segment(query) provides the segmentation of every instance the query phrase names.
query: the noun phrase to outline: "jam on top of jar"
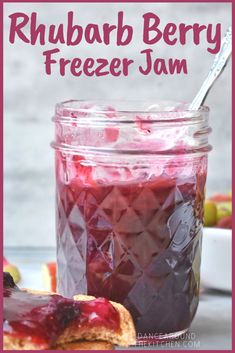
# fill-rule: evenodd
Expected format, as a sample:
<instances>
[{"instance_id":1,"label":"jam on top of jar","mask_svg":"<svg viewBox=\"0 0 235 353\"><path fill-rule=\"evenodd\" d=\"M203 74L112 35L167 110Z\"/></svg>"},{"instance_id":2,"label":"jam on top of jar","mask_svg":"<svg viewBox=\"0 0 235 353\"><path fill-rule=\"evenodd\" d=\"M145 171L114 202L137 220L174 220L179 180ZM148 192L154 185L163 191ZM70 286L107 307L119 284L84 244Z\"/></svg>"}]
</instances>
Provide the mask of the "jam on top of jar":
<instances>
[{"instance_id":1,"label":"jam on top of jar","mask_svg":"<svg viewBox=\"0 0 235 353\"><path fill-rule=\"evenodd\" d=\"M120 327L120 319L118 311L112 305L109 301L103 298L99 298L87 301L76 301L72 299L65 298L59 295L45 295L35 294L19 289L15 284L10 274L4 272L4 315L3 319L4 323L4 334L20 337L26 336L35 342L53 345L66 328L71 326L80 328L85 327L88 329L95 326L101 326L106 327L114 331L118 331Z\"/></svg>"}]
</instances>

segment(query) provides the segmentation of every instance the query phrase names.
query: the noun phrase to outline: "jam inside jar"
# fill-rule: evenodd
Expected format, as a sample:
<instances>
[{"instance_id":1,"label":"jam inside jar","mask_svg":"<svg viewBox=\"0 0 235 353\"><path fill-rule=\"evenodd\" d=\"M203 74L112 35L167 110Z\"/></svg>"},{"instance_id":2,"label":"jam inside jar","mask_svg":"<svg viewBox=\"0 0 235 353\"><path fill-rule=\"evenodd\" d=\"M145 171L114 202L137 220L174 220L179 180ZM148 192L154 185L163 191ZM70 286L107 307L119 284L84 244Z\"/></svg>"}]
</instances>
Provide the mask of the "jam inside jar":
<instances>
[{"instance_id":1,"label":"jam inside jar","mask_svg":"<svg viewBox=\"0 0 235 353\"><path fill-rule=\"evenodd\" d=\"M69 101L57 105L54 120L56 126L55 141L51 144L55 148L56 170L56 214L57 236L58 293L70 297L79 293L103 297L123 304L131 313L135 323L138 340L143 341L155 341L176 338L187 331L197 310L199 295L204 192L207 170L207 155L211 148L208 144L208 134L210 130L208 123L209 108L203 106L197 111L189 111L186 104L163 102L146 107L146 103L136 102L115 102L111 105L104 102L80 101Z\"/></svg>"}]
</instances>

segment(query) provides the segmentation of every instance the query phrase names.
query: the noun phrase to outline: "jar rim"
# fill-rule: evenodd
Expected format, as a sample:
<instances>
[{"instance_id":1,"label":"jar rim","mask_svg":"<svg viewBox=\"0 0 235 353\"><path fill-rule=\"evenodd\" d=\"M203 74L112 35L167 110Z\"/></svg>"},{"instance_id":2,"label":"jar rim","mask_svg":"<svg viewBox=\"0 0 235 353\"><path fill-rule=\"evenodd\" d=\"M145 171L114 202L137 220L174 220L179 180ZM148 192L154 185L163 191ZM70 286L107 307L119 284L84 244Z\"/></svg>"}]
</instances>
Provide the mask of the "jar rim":
<instances>
[{"instance_id":1,"label":"jar rim","mask_svg":"<svg viewBox=\"0 0 235 353\"><path fill-rule=\"evenodd\" d=\"M78 152L81 154L95 154L99 153L104 154L120 154L133 155L143 153L144 155L151 154L166 155L206 153L212 148L208 144L208 135L211 131L209 124L209 107L203 106L197 111L192 111L185 109L178 110L171 107L180 104L178 107L187 107L190 105L185 103L177 103L170 101L164 101L166 106L172 110L147 111L132 110L116 110L110 105L111 101L108 101L109 106L104 105L105 110L100 109L105 100L69 100L56 105L56 112L53 118L56 128L56 141L52 142L52 147L68 152ZM175 130L174 142L174 146L170 148L169 143L173 135ZM140 101L126 101L131 103L134 109ZM182 150L182 133L185 137L185 146ZM159 147L159 141L167 141L166 147L163 142ZM114 100L111 102L120 102L120 100ZM141 102L146 104L146 100ZM117 108L116 104L113 105Z\"/></svg>"},{"instance_id":2,"label":"jar rim","mask_svg":"<svg viewBox=\"0 0 235 353\"><path fill-rule=\"evenodd\" d=\"M146 115L151 115L151 123L162 122L161 123L178 121L191 122L199 120L203 120L203 115L207 116L210 110L208 106L200 106L198 110L192 110L188 109L191 104L183 102L161 100L154 102L150 102L143 100L124 100L116 99L106 100L100 99L86 100L84 99L80 100L74 99L65 101L56 104L54 121L73 121L77 114L84 114L84 119L88 113L90 121L101 121L119 122L121 117L125 116L126 120L121 120L122 123L134 122L133 116L142 115L141 120L145 122ZM132 109L118 108L123 102L128 105L132 105L133 107L137 107L141 105L146 106L148 102L150 106L155 106L160 104L167 109L154 110L142 109ZM97 114L99 119L90 115L93 113ZM96 103L100 107L97 109L93 109ZM169 110L172 106L177 108L177 110ZM118 115L114 117L109 117L109 114L114 114ZM99 114L100 114L102 118L101 120Z\"/></svg>"}]
</instances>

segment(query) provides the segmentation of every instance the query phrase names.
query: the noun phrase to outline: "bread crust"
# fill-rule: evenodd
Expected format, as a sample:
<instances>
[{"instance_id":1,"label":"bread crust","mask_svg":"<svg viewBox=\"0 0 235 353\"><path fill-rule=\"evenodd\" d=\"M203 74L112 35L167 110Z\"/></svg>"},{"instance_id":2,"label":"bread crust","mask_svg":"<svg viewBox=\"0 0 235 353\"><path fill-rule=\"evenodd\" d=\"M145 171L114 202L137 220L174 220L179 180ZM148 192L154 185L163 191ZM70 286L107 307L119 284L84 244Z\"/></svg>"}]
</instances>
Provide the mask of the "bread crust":
<instances>
[{"instance_id":1,"label":"bread crust","mask_svg":"<svg viewBox=\"0 0 235 353\"><path fill-rule=\"evenodd\" d=\"M114 348L113 344L109 342L101 341L75 341L77 342L65 343L57 346L53 348L50 348L50 350L84 350L113 350ZM47 346L43 345L36 344L25 339L13 338L14 337L4 335L4 350L47 350L48 348Z\"/></svg>"},{"instance_id":2,"label":"bread crust","mask_svg":"<svg viewBox=\"0 0 235 353\"><path fill-rule=\"evenodd\" d=\"M26 337L15 337L10 335L4 334L3 337L3 350L46 350L48 349L48 345L44 344L37 344L31 341Z\"/></svg>"},{"instance_id":3,"label":"bread crust","mask_svg":"<svg viewBox=\"0 0 235 353\"><path fill-rule=\"evenodd\" d=\"M65 329L63 333L58 337L56 344L56 349L68 350L91 349L105 349L107 348L78 348L81 347L110 347L108 349L112 349L113 345L118 345L124 347L136 344L136 334L132 318L130 314L124 306L118 303L110 301L114 308L119 312L120 320L120 331L116 332L105 327L100 327L97 331L97 327L92 328L87 331L86 328L80 328L78 329L72 326ZM4 334L4 350L45 350L49 349L48 345L35 343L30 340L30 338L24 337L14 337L10 335ZM85 301L94 300L95 297L84 295L76 295L73 300ZM23 289L30 293L40 295L57 294L44 291L31 290L27 289ZM75 348L62 348L64 347L68 347L68 344Z\"/></svg>"},{"instance_id":4,"label":"bread crust","mask_svg":"<svg viewBox=\"0 0 235 353\"><path fill-rule=\"evenodd\" d=\"M56 347L56 349L63 350L113 350L114 348L115 347L111 344L113 343L102 341L92 341L94 342L86 341L76 341L78 342L73 342L61 345Z\"/></svg>"}]
</instances>

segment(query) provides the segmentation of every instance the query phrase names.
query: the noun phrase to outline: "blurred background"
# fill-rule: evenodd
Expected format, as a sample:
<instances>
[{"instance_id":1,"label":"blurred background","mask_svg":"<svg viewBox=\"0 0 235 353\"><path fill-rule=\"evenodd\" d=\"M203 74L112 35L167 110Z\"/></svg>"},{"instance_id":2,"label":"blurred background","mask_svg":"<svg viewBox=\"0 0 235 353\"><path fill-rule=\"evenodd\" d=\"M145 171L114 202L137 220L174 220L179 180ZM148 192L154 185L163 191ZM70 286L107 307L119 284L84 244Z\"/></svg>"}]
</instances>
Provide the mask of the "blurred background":
<instances>
[{"instance_id":1,"label":"blurred background","mask_svg":"<svg viewBox=\"0 0 235 353\"><path fill-rule=\"evenodd\" d=\"M55 246L54 195L54 155L49 143L53 140L54 128L51 120L56 102L72 99L93 99L97 98L114 99L137 99L157 101L163 99L169 99L179 101L191 101L206 75L215 57L206 51L207 46L205 41L198 46L192 45L184 46L176 45L171 47L157 43L154 56L165 58L187 58L189 75L159 76L153 75L143 76L133 69L128 77L74 77L69 74L63 78L58 74L58 65L50 77L45 75L43 51L51 48L51 45L33 46L18 41L13 45L9 44L10 13L24 12L29 15L35 10L38 14L38 20L45 24L65 22L67 11L74 11L75 17L81 25L107 22L116 24L118 11L124 11L124 21L134 27L134 39L128 47L122 47L99 45L71 47L62 46L60 55L69 59L76 57L85 58L89 56L98 57L129 57L134 59L138 66L139 51L148 47L142 43L142 15L150 11L156 13L161 19L162 26L168 22L194 24L222 23L222 34L231 23L231 3L203 3L185 4L181 3L135 4L58 4L35 4L4 3L4 237L4 246ZM210 115L213 132L209 138L214 150L210 153L207 189L207 195L217 192L228 192L231 188L231 62L207 98L206 104L212 109Z\"/></svg>"}]
</instances>

